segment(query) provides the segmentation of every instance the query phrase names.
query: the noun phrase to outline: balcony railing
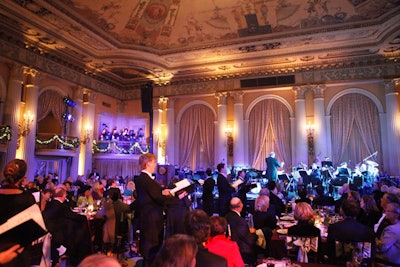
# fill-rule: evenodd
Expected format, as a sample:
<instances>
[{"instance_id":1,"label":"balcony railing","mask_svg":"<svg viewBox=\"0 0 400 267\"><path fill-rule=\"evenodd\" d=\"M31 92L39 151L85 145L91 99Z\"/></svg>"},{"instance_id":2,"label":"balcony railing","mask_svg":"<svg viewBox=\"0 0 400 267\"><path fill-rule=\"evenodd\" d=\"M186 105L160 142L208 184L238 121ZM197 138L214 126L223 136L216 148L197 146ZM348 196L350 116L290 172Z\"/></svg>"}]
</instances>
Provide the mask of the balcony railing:
<instances>
[{"instance_id":1,"label":"balcony railing","mask_svg":"<svg viewBox=\"0 0 400 267\"><path fill-rule=\"evenodd\" d=\"M36 150L48 149L63 150L75 150L78 146L79 148L80 141L78 137L68 136L55 134L43 133L38 133L36 137Z\"/></svg>"},{"instance_id":2,"label":"balcony railing","mask_svg":"<svg viewBox=\"0 0 400 267\"><path fill-rule=\"evenodd\" d=\"M92 149L93 147L93 152L94 154L98 153L121 154L141 154L148 153L149 151L149 147L147 143L142 143L130 141L95 141L94 139Z\"/></svg>"}]
</instances>

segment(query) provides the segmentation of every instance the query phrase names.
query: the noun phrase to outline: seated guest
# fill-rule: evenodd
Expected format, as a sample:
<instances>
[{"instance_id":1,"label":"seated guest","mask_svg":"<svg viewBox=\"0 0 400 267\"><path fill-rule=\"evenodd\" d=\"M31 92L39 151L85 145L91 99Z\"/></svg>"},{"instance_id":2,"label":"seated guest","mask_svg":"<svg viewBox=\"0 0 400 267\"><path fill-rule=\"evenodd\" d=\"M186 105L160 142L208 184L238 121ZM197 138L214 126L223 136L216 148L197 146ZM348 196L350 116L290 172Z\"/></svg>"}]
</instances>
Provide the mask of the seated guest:
<instances>
[{"instance_id":1,"label":"seated guest","mask_svg":"<svg viewBox=\"0 0 400 267\"><path fill-rule=\"evenodd\" d=\"M393 224L384 228L381 238L377 242L377 260L379 263L382 259L384 264L391 266L399 266L400 264L400 204L396 203L388 203L385 208L385 213L388 219Z\"/></svg>"},{"instance_id":2,"label":"seated guest","mask_svg":"<svg viewBox=\"0 0 400 267\"><path fill-rule=\"evenodd\" d=\"M298 221L297 224L288 228L288 235L295 236L300 236L319 237L320 239L320 229L314 226L313 217L314 217L314 213L311 206L307 203L303 202L299 202L301 203L296 204L294 212L294 219Z\"/></svg>"},{"instance_id":3,"label":"seated guest","mask_svg":"<svg viewBox=\"0 0 400 267\"><path fill-rule=\"evenodd\" d=\"M338 193L342 196L339 199L335 200L335 213L339 213L340 212L340 208L343 201L348 198L348 196L350 193L350 189L349 184L345 183L347 184L343 184L343 185L338 191Z\"/></svg>"},{"instance_id":4,"label":"seated guest","mask_svg":"<svg viewBox=\"0 0 400 267\"><path fill-rule=\"evenodd\" d=\"M228 267L240 267L244 266L244 265L239 249L238 244L226 237L227 226L227 222L225 218L220 216L213 216L209 219L211 219L211 234L208 240L207 239L206 247L210 252L214 253L223 257L227 260Z\"/></svg>"},{"instance_id":5,"label":"seated guest","mask_svg":"<svg viewBox=\"0 0 400 267\"><path fill-rule=\"evenodd\" d=\"M256 257L255 253L257 236L255 233L255 229L253 228L250 229L247 222L244 218L239 215L243 207L243 204L239 198L235 197L230 200L230 206L231 210L227 213L225 217L230 227L231 235L231 239L237 242L239 247L240 252L242 256L243 261L247 264L251 265L256 262Z\"/></svg>"},{"instance_id":6,"label":"seated guest","mask_svg":"<svg viewBox=\"0 0 400 267\"><path fill-rule=\"evenodd\" d=\"M313 220L314 214L311 205L305 202L301 202L296 204L294 212L294 219L298 221L296 225L289 227L287 235L294 237L318 237L318 248L322 247L321 246L321 236L320 229L314 226L314 222ZM318 251L322 251L319 248ZM317 250L314 251L317 252ZM306 259L301 259L304 260Z\"/></svg>"},{"instance_id":7,"label":"seated guest","mask_svg":"<svg viewBox=\"0 0 400 267\"><path fill-rule=\"evenodd\" d=\"M87 185L83 185L85 186L80 187L78 191L78 195L77 206L84 206L93 205L94 203L93 198L91 192L91 186Z\"/></svg>"},{"instance_id":8,"label":"seated guest","mask_svg":"<svg viewBox=\"0 0 400 267\"><path fill-rule=\"evenodd\" d=\"M119 197L119 193L114 191L109 196L109 198L101 210L97 212L96 217L105 219L103 227L103 240L104 250L109 251L118 252L121 247L127 242L128 238L128 215L130 212L130 208L128 204L122 202ZM117 239L120 238L120 240Z\"/></svg>"},{"instance_id":9,"label":"seated guest","mask_svg":"<svg viewBox=\"0 0 400 267\"><path fill-rule=\"evenodd\" d=\"M307 197L307 191L306 189L302 187L303 188L299 188L298 191L299 199L297 199L296 198L295 203L305 202L311 205L311 199Z\"/></svg>"},{"instance_id":10,"label":"seated guest","mask_svg":"<svg viewBox=\"0 0 400 267\"><path fill-rule=\"evenodd\" d=\"M198 246L198 250L196 256L196 267L222 267L227 266L227 262L225 258L210 252L203 246L209 237L211 232L211 224L210 217L202 210L197 209L190 212L186 215L184 223L185 231L188 235L193 236Z\"/></svg>"},{"instance_id":11,"label":"seated guest","mask_svg":"<svg viewBox=\"0 0 400 267\"><path fill-rule=\"evenodd\" d=\"M152 264L153 267L173 267L177 266L184 267L196 267L196 256L198 249L196 242L193 237L183 234L177 234L169 237L164 243L156 256L154 261Z\"/></svg>"},{"instance_id":12,"label":"seated guest","mask_svg":"<svg viewBox=\"0 0 400 267\"><path fill-rule=\"evenodd\" d=\"M256 198L254 206L254 210L253 218L254 228L257 229L262 229L266 227L267 227L272 230L276 229L277 220L273 212L269 209L270 205L270 201L268 196L265 195L261 195Z\"/></svg>"},{"instance_id":13,"label":"seated guest","mask_svg":"<svg viewBox=\"0 0 400 267\"><path fill-rule=\"evenodd\" d=\"M46 205L50 200L52 196L52 193L53 191L49 189L45 189L40 192L40 210L43 212L45 209Z\"/></svg>"},{"instance_id":14,"label":"seated guest","mask_svg":"<svg viewBox=\"0 0 400 267\"><path fill-rule=\"evenodd\" d=\"M92 196L94 201L101 200L103 198L103 194L101 190L101 185L99 181L96 181L92 183Z\"/></svg>"},{"instance_id":15,"label":"seated guest","mask_svg":"<svg viewBox=\"0 0 400 267\"><path fill-rule=\"evenodd\" d=\"M386 218L386 214L384 211L389 203L399 203L399 198L395 195L391 193L385 192L387 193L384 193L381 199L381 205L383 212L381 217L378 221L377 224L374 225L374 230L377 238L379 239L385 227L392 224L391 221Z\"/></svg>"},{"instance_id":16,"label":"seated guest","mask_svg":"<svg viewBox=\"0 0 400 267\"><path fill-rule=\"evenodd\" d=\"M315 208L326 206L333 206L335 205L334 198L330 196L327 196L324 191L325 191L324 187L322 185L318 185L316 188L317 197L313 200L312 205Z\"/></svg>"},{"instance_id":17,"label":"seated guest","mask_svg":"<svg viewBox=\"0 0 400 267\"><path fill-rule=\"evenodd\" d=\"M51 247L51 257L53 266L56 266L58 262L60 254L63 255L62 248L66 248L66 255L70 256L71 260L79 262L86 256L91 253L90 246L90 237L87 239L89 233L89 229L84 227L87 223L86 216L72 212L69 206L65 204L66 197L67 195L65 189L60 187L56 189L53 195L53 200L47 204L43 214L44 220L48 229L52 236Z\"/></svg>"},{"instance_id":18,"label":"seated guest","mask_svg":"<svg viewBox=\"0 0 400 267\"><path fill-rule=\"evenodd\" d=\"M373 253L375 246L375 237L374 233L372 229L356 221L356 217L359 213L360 208L357 202L345 199L340 208L340 213L344 218L344 220L337 222L328 226L328 235L327 240L329 255L329 260L334 263L337 259L335 243L336 241L345 242L343 241L362 242L370 242L372 246L371 245L371 250Z\"/></svg>"},{"instance_id":19,"label":"seated guest","mask_svg":"<svg viewBox=\"0 0 400 267\"><path fill-rule=\"evenodd\" d=\"M100 267L121 267L121 264L113 257L108 256L103 254L94 254L87 256L84 260L79 263L78 267L95 267L93 266Z\"/></svg>"},{"instance_id":20,"label":"seated guest","mask_svg":"<svg viewBox=\"0 0 400 267\"><path fill-rule=\"evenodd\" d=\"M361 207L360 212L358 217L357 215L357 221L372 228L373 229L375 224L378 222L381 216L381 212L379 210L377 206L374 198L370 195L365 195L361 197L360 206Z\"/></svg>"},{"instance_id":21,"label":"seated guest","mask_svg":"<svg viewBox=\"0 0 400 267\"><path fill-rule=\"evenodd\" d=\"M75 207L76 205L75 191L73 190L72 189L72 182L68 181L65 181L63 184L67 193L67 197L66 201L68 202L70 207Z\"/></svg>"},{"instance_id":22,"label":"seated guest","mask_svg":"<svg viewBox=\"0 0 400 267\"><path fill-rule=\"evenodd\" d=\"M277 195L277 187L275 182L271 180L271 181L268 182L269 195L270 201L270 206L274 206L275 214L276 216L280 217L281 215L285 210L285 205L281 199Z\"/></svg>"}]
</instances>

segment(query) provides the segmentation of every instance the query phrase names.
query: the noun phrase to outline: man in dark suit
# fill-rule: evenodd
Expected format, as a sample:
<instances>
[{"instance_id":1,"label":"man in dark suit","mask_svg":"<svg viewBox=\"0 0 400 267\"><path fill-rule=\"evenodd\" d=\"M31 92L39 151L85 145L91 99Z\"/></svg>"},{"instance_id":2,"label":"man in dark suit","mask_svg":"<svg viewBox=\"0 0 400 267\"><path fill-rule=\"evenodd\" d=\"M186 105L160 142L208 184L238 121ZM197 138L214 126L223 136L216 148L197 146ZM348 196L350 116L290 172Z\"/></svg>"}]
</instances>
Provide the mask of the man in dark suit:
<instances>
[{"instance_id":1,"label":"man in dark suit","mask_svg":"<svg viewBox=\"0 0 400 267\"><path fill-rule=\"evenodd\" d=\"M209 216L202 210L197 209L188 213L185 218L184 224L185 228L185 232L189 235L193 236L198 246L198 251L196 255L196 267L226 267L227 263L226 259L220 256L210 252L203 245L206 241L210 235L211 229L211 221Z\"/></svg>"},{"instance_id":2,"label":"man in dark suit","mask_svg":"<svg viewBox=\"0 0 400 267\"><path fill-rule=\"evenodd\" d=\"M318 185L316 188L317 197L313 200L312 204L314 208L316 208L326 206L334 206L335 204L334 198L325 194L325 190L323 186L322 185Z\"/></svg>"},{"instance_id":3,"label":"man in dark suit","mask_svg":"<svg viewBox=\"0 0 400 267\"><path fill-rule=\"evenodd\" d=\"M277 159L275 157L275 152L270 152L270 156L265 159L267 168L266 169L266 177L268 180L269 181L276 181L278 178L277 172L277 168L283 167L284 163L284 162L279 163Z\"/></svg>"},{"instance_id":4,"label":"man in dark suit","mask_svg":"<svg viewBox=\"0 0 400 267\"><path fill-rule=\"evenodd\" d=\"M243 203L239 198L235 197L231 199L230 204L231 211L228 212L225 217L230 227L231 235L231 239L237 242L244 262L251 265L256 263L256 257L255 253L257 236L254 228L250 228L247 222L240 214L243 208Z\"/></svg>"},{"instance_id":5,"label":"man in dark suit","mask_svg":"<svg viewBox=\"0 0 400 267\"><path fill-rule=\"evenodd\" d=\"M92 253L90 241L90 236L86 216L74 213L66 202L67 194L64 188L56 188L56 189L53 195L53 200L47 203L45 210L43 212L43 218L48 229L52 236L51 247L51 255L53 266L57 264L59 259L59 255L65 254L69 256L71 261L73 260L79 263L86 256Z\"/></svg>"},{"instance_id":6,"label":"man in dark suit","mask_svg":"<svg viewBox=\"0 0 400 267\"><path fill-rule=\"evenodd\" d=\"M270 203L270 207L272 206L271 210L274 210L276 216L280 217L283 212L285 212L285 205L283 201L276 195L277 192L276 185L275 181L269 181L268 183L268 187L270 194L269 193Z\"/></svg>"},{"instance_id":7,"label":"man in dark suit","mask_svg":"<svg viewBox=\"0 0 400 267\"><path fill-rule=\"evenodd\" d=\"M205 171L207 176L204 182L203 187L202 202L203 200L203 210L210 216L212 216L214 212L214 197L213 192L215 185L215 181L212 176L212 172L209 168Z\"/></svg>"},{"instance_id":8,"label":"man in dark suit","mask_svg":"<svg viewBox=\"0 0 400 267\"><path fill-rule=\"evenodd\" d=\"M142 170L140 175L135 178L135 182L137 195L137 206L139 210L140 218L139 217L140 231L140 248L144 261L144 266L146 267L150 266L155 256L163 241L163 214L164 204L167 196L170 196L170 190L166 189L162 190L158 183L154 180L152 175L155 171L157 165L156 156L150 153L140 155L139 160L139 164Z\"/></svg>"},{"instance_id":9,"label":"man in dark suit","mask_svg":"<svg viewBox=\"0 0 400 267\"><path fill-rule=\"evenodd\" d=\"M329 254L329 259L331 262L342 263L337 261L343 260L345 261L350 259L342 259L336 255L336 241L345 242L345 241L358 242L371 242L371 252L375 251L375 236L373 230L369 227L362 224L356 221L356 216L358 215L360 207L356 201L347 199L342 202L340 209L341 214L344 218L344 220L330 225L328 228L328 233L327 242Z\"/></svg>"},{"instance_id":10,"label":"man in dark suit","mask_svg":"<svg viewBox=\"0 0 400 267\"><path fill-rule=\"evenodd\" d=\"M229 210L229 202L232 198L232 194L236 192L235 188L231 186L227 179L227 172L226 168L225 163L219 163L217 166L218 173L217 182L218 189L219 193L218 205L219 211L219 215L221 216L225 216L225 215Z\"/></svg>"}]
</instances>

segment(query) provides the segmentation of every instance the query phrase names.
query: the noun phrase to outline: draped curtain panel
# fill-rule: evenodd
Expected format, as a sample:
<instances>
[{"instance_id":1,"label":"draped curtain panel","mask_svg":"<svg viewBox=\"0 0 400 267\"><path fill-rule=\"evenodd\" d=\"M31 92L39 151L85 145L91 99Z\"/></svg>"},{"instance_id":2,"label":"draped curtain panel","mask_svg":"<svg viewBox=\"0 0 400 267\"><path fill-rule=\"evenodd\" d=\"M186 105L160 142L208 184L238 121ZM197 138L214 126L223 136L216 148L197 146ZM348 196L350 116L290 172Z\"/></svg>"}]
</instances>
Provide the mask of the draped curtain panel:
<instances>
[{"instance_id":1,"label":"draped curtain panel","mask_svg":"<svg viewBox=\"0 0 400 267\"><path fill-rule=\"evenodd\" d=\"M331 111L332 150L332 159L335 166L343 162L347 162L350 168L354 168L357 164L362 163L363 159L377 151L380 153L369 159L381 163L381 141L380 123L378 109L371 99L361 94L352 93L341 97L333 104Z\"/></svg>"},{"instance_id":2,"label":"draped curtain panel","mask_svg":"<svg viewBox=\"0 0 400 267\"><path fill-rule=\"evenodd\" d=\"M186 110L181 119L180 124L180 138L179 142L180 152L180 157L179 162L180 166L189 166L191 170L196 170L210 168L214 168L214 123L215 119L212 111L207 106L200 104L196 104Z\"/></svg>"},{"instance_id":3,"label":"draped curtain panel","mask_svg":"<svg viewBox=\"0 0 400 267\"><path fill-rule=\"evenodd\" d=\"M124 160L120 159L103 159L101 160L96 160L94 165L97 170L101 175L102 177L106 176L109 178L113 178L118 175L124 178L132 178L136 175L140 174L141 170L137 160L128 159Z\"/></svg>"},{"instance_id":4,"label":"draped curtain panel","mask_svg":"<svg viewBox=\"0 0 400 267\"><path fill-rule=\"evenodd\" d=\"M51 111L52 113L59 124L62 127L63 123L62 115L65 110L65 104L63 100L63 96L58 93L58 92L51 90L47 90L41 94L39 99L38 102L38 107L37 118L38 122L42 120L48 116Z\"/></svg>"},{"instance_id":5,"label":"draped curtain panel","mask_svg":"<svg viewBox=\"0 0 400 267\"><path fill-rule=\"evenodd\" d=\"M251 167L260 170L266 170L265 158L268 157L270 152L273 151L276 153L276 158L280 161L285 161L285 167L289 169L292 164L291 159L291 147L290 134L291 130L290 125L290 115L289 111L284 104L277 100L273 99L266 99L257 103L251 111L249 118L249 162L251 162Z\"/></svg>"}]
</instances>

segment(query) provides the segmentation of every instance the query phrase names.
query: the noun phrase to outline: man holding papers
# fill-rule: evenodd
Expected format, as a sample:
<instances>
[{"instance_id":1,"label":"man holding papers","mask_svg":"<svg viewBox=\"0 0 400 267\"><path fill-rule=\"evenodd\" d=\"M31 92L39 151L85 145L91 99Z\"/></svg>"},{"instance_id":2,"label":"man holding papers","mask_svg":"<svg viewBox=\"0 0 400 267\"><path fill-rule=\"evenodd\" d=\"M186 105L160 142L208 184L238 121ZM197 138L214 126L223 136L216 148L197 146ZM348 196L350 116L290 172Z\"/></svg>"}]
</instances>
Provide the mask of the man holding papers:
<instances>
[{"instance_id":1,"label":"man holding papers","mask_svg":"<svg viewBox=\"0 0 400 267\"><path fill-rule=\"evenodd\" d=\"M142 170L140 175L135 180L137 195L137 206L139 210L140 232L140 247L141 253L144 259L144 266L146 267L150 266L163 240L163 212L165 201L167 196L171 196L169 189L162 189L158 183L154 181L153 174L157 165L156 156L150 153L140 155L139 160L139 164Z\"/></svg>"}]
</instances>

